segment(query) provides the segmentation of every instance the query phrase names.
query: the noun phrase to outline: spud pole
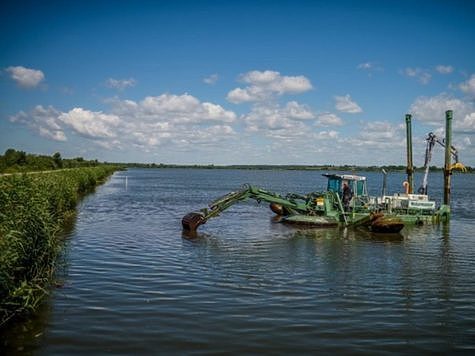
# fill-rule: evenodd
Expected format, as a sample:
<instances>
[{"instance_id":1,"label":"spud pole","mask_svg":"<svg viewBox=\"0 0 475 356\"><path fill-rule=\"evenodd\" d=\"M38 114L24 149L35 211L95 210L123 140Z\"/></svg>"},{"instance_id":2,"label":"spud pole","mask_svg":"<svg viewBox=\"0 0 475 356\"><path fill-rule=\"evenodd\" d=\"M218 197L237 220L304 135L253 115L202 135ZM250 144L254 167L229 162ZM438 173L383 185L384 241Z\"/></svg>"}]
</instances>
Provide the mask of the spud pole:
<instances>
[{"instance_id":1,"label":"spud pole","mask_svg":"<svg viewBox=\"0 0 475 356\"><path fill-rule=\"evenodd\" d=\"M453 113L451 109L446 112L446 126L445 149L445 155L444 178L444 198L443 203L448 206L450 206L450 201L451 179L451 149L452 131L451 133Z\"/></svg>"},{"instance_id":2,"label":"spud pole","mask_svg":"<svg viewBox=\"0 0 475 356\"><path fill-rule=\"evenodd\" d=\"M406 171L407 173L407 180L409 185L408 189L408 193L411 194L413 193L413 175L414 169L413 165L412 146L412 135L411 120L411 116L410 114L406 114L405 118L406 122L406 132L407 154L407 167Z\"/></svg>"}]
</instances>

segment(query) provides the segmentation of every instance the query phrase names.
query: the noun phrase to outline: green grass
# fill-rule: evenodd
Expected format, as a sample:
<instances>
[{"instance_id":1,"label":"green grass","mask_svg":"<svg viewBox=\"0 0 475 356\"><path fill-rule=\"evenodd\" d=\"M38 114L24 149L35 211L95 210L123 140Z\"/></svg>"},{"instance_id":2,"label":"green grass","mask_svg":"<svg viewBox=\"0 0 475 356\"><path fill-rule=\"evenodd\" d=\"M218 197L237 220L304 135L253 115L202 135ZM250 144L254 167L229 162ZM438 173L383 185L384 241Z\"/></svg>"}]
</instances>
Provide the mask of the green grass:
<instances>
[{"instance_id":1,"label":"green grass","mask_svg":"<svg viewBox=\"0 0 475 356\"><path fill-rule=\"evenodd\" d=\"M0 177L0 327L13 316L31 313L37 308L49 291L53 281L62 245L61 234L65 219L73 215L78 199L83 195L105 180L116 168L109 166L101 166L90 168L80 168L43 174L24 174Z\"/></svg>"}]
</instances>

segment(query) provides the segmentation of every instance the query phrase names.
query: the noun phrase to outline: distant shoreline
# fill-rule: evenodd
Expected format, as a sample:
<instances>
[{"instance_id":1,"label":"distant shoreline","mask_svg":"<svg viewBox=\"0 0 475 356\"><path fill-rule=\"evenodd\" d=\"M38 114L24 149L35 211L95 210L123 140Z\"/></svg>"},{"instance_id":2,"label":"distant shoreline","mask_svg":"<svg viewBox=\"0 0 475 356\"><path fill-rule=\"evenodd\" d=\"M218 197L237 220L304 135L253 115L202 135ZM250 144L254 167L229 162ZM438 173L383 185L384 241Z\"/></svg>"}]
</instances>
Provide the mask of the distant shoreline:
<instances>
[{"instance_id":1,"label":"distant shoreline","mask_svg":"<svg viewBox=\"0 0 475 356\"><path fill-rule=\"evenodd\" d=\"M175 168L188 169L219 169L252 170L288 170L311 171L327 171L350 172L364 171L367 172L380 172L384 169L388 172L406 172L406 165L384 165L380 166L376 165L365 166L361 165L340 165L324 164L316 165L294 164L234 164L226 165L204 164L177 164L155 163L121 162L101 162L97 159L89 160L82 157L68 158L63 158L59 152L57 152L51 156L33 154L11 148L6 150L4 155L0 155L0 173L6 174L17 173L22 173L36 171L48 171L84 167L93 167L103 165L112 166L122 168L148 168L171 169ZM431 171L441 171L444 169L433 165L429 167ZM415 171L419 172L425 169L422 167L414 167ZM474 168L466 166L468 173L473 172Z\"/></svg>"},{"instance_id":2,"label":"distant shoreline","mask_svg":"<svg viewBox=\"0 0 475 356\"><path fill-rule=\"evenodd\" d=\"M356 166L344 165L340 166L326 165L212 165L184 165L178 164L132 163L114 163L115 165L119 165L128 168L144 168L167 169L179 168L182 169L212 169L229 170L233 169L238 170L287 170L310 171L339 171L354 172L358 171L373 172L371 171L378 172L384 170L388 172L406 172L406 166L386 165L388 166ZM443 171L442 167L431 166L430 171ZM421 172L425 169L422 167L415 167L415 171ZM467 172L473 172L472 167L467 167Z\"/></svg>"}]
</instances>

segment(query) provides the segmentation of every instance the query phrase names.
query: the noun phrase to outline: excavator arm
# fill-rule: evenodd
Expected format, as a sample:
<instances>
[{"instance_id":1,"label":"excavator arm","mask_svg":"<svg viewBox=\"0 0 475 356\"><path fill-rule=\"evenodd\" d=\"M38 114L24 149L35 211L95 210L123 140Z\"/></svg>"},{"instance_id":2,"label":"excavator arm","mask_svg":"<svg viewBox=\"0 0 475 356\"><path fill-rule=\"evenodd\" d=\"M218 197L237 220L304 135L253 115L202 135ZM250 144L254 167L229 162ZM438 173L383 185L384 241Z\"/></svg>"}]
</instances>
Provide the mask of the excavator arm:
<instances>
[{"instance_id":1,"label":"excavator arm","mask_svg":"<svg viewBox=\"0 0 475 356\"><path fill-rule=\"evenodd\" d=\"M258 202L264 201L276 204L286 208L289 211L304 213L308 211L308 197L294 194L283 197L278 194L274 193L249 185L244 185L242 189L238 191L229 193L217 199L209 204L207 208L204 208L194 212L189 213L183 217L182 222L183 229L191 232L195 232L199 226L206 223L209 219L217 216L222 212L235 204L252 198Z\"/></svg>"}]
</instances>

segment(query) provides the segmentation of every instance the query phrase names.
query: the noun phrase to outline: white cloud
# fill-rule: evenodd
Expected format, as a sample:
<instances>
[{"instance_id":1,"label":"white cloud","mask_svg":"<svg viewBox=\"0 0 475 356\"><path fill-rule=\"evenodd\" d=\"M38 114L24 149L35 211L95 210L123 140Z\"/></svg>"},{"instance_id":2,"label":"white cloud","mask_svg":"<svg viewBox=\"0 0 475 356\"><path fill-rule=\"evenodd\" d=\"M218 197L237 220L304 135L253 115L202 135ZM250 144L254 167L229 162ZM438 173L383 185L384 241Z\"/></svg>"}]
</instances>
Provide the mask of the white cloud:
<instances>
[{"instance_id":1,"label":"white cloud","mask_svg":"<svg viewBox=\"0 0 475 356\"><path fill-rule=\"evenodd\" d=\"M343 124L343 120L339 117L336 115L332 113L323 113L318 115L317 125L322 126L342 126Z\"/></svg>"},{"instance_id":2,"label":"white cloud","mask_svg":"<svg viewBox=\"0 0 475 356\"><path fill-rule=\"evenodd\" d=\"M390 123L386 121L374 121L365 123L361 132L360 137L367 141L380 142L395 141L393 140L400 141L397 137L397 132L401 133L403 131L403 127L400 125L395 125Z\"/></svg>"},{"instance_id":3,"label":"white cloud","mask_svg":"<svg viewBox=\"0 0 475 356\"><path fill-rule=\"evenodd\" d=\"M373 68L374 67L373 63L369 62L364 62L366 63L362 63L357 66L358 69L367 70L369 70Z\"/></svg>"},{"instance_id":4,"label":"white cloud","mask_svg":"<svg viewBox=\"0 0 475 356\"><path fill-rule=\"evenodd\" d=\"M288 94L297 94L313 89L310 80L303 76L282 76L279 72L267 70L265 71L251 71L241 76L241 81L250 85L243 88L236 88L230 91L227 96L227 100L236 104L244 102L255 102L264 101L276 96Z\"/></svg>"},{"instance_id":5,"label":"white cloud","mask_svg":"<svg viewBox=\"0 0 475 356\"><path fill-rule=\"evenodd\" d=\"M438 73L443 74L449 74L453 72L454 68L452 66L448 65L437 65L435 68Z\"/></svg>"},{"instance_id":6,"label":"white cloud","mask_svg":"<svg viewBox=\"0 0 475 356\"><path fill-rule=\"evenodd\" d=\"M9 118L11 122L23 124L30 128L34 132L39 133L41 136L51 140L60 141L66 141L67 139L65 134L61 127L61 123L58 119L60 112L50 105L46 108L40 105L38 105L28 113L21 111L17 114Z\"/></svg>"},{"instance_id":7,"label":"white cloud","mask_svg":"<svg viewBox=\"0 0 475 356\"><path fill-rule=\"evenodd\" d=\"M11 79L12 79L20 86L26 88L33 88L39 85L40 82L44 80L45 77L43 72L40 70L31 69L20 66L11 66L5 69L10 75Z\"/></svg>"},{"instance_id":8,"label":"white cloud","mask_svg":"<svg viewBox=\"0 0 475 356\"><path fill-rule=\"evenodd\" d=\"M44 137L55 140L66 140L65 129L74 132L96 144L104 148L110 149L114 148L127 149L132 147L147 151L165 145L170 149L191 150L197 145L205 147L215 144L224 140L229 141L235 138L236 133L230 125L236 118L236 114L223 108L219 105L207 102L201 102L196 98L188 94L180 95L164 94L156 97L150 96L138 102L127 100L112 99L107 103L112 107L108 112L94 111L79 107L73 109L67 112L62 112L52 107L45 108L38 106L29 113L20 112L9 119L13 122L26 125Z\"/></svg>"},{"instance_id":9,"label":"white cloud","mask_svg":"<svg viewBox=\"0 0 475 356\"><path fill-rule=\"evenodd\" d=\"M445 93L442 93L436 96L429 97L422 96L417 98L410 107L410 111L414 116L417 119L431 125L442 125L445 121L445 112L448 110L454 110L454 128L460 125L460 118L463 118L467 115L469 115L475 111L473 104L451 96Z\"/></svg>"},{"instance_id":10,"label":"white cloud","mask_svg":"<svg viewBox=\"0 0 475 356\"><path fill-rule=\"evenodd\" d=\"M473 133L475 133L475 109L472 113L465 115L463 119L459 120L454 123L454 130L458 132Z\"/></svg>"},{"instance_id":11,"label":"white cloud","mask_svg":"<svg viewBox=\"0 0 475 356\"><path fill-rule=\"evenodd\" d=\"M101 112L95 112L79 108L75 108L66 113L63 113L57 118L66 124L82 135L89 138L112 138L117 136L114 128L120 124L120 120L118 116L109 114L105 114Z\"/></svg>"},{"instance_id":12,"label":"white cloud","mask_svg":"<svg viewBox=\"0 0 475 356\"><path fill-rule=\"evenodd\" d=\"M453 131L456 133L475 133L475 102L467 101L456 98L444 93L443 93L433 97L418 97L411 106L410 110L414 115L415 118L433 126L438 126L440 130L440 135L444 135L445 112L448 110L453 110Z\"/></svg>"},{"instance_id":13,"label":"white cloud","mask_svg":"<svg viewBox=\"0 0 475 356\"><path fill-rule=\"evenodd\" d=\"M270 139L284 141L291 145L295 145L297 140L306 140L310 141L317 136L313 128L313 124L317 121L317 115L307 106L294 101L290 101L284 106L276 104L264 103L258 103L254 105L249 113L241 117L245 123L247 132L252 134L261 135Z\"/></svg>"},{"instance_id":14,"label":"white cloud","mask_svg":"<svg viewBox=\"0 0 475 356\"><path fill-rule=\"evenodd\" d=\"M307 105L300 104L295 101L291 101L286 104L285 108L282 112L284 116L286 116L291 119L302 120L310 120L315 118L315 115Z\"/></svg>"},{"instance_id":15,"label":"white cloud","mask_svg":"<svg viewBox=\"0 0 475 356\"><path fill-rule=\"evenodd\" d=\"M410 77L417 79L418 82L424 85L428 84L431 80L432 76L427 70L419 68L414 68L408 67L404 69L402 73L407 76Z\"/></svg>"},{"instance_id":16,"label":"white cloud","mask_svg":"<svg viewBox=\"0 0 475 356\"><path fill-rule=\"evenodd\" d=\"M105 84L107 87L119 90L123 90L127 88L128 87L133 87L135 86L137 82L134 78L124 79L120 79L108 78Z\"/></svg>"},{"instance_id":17,"label":"white cloud","mask_svg":"<svg viewBox=\"0 0 475 356\"><path fill-rule=\"evenodd\" d=\"M229 92L227 96L227 100L231 102L236 104L244 102L258 101L257 100L258 93L251 93L251 89L248 89L236 88ZM260 96L259 100L262 100L266 98L262 96Z\"/></svg>"},{"instance_id":18,"label":"white cloud","mask_svg":"<svg viewBox=\"0 0 475 356\"><path fill-rule=\"evenodd\" d=\"M111 100L112 113L121 117L124 124L120 131L125 135L132 132L131 140L136 147L143 148L167 144L183 149L194 143L204 146L234 137L235 133L229 124L236 120L236 114L223 108L219 105L207 102L201 102L195 97L188 94L179 95L163 94L159 96L149 96L138 102L130 100Z\"/></svg>"},{"instance_id":19,"label":"white cloud","mask_svg":"<svg viewBox=\"0 0 475 356\"><path fill-rule=\"evenodd\" d=\"M363 111L359 105L351 99L350 95L346 94L348 95L342 96L335 96L334 98L336 102L335 107L338 111L349 113L359 113Z\"/></svg>"},{"instance_id":20,"label":"white cloud","mask_svg":"<svg viewBox=\"0 0 475 356\"><path fill-rule=\"evenodd\" d=\"M346 138L341 141L344 143L347 150L358 150L361 152L367 152L370 157L372 152L374 156L374 150L381 150L398 152L405 146L404 125L395 125L386 121L373 121L371 122L364 122L360 132L355 136ZM381 157L373 157L375 159Z\"/></svg>"},{"instance_id":21,"label":"white cloud","mask_svg":"<svg viewBox=\"0 0 475 356\"><path fill-rule=\"evenodd\" d=\"M213 145L231 137L236 135L235 131L231 126L227 125L213 125L202 129L198 129L190 131L186 136L187 142L193 145L197 144L204 145Z\"/></svg>"},{"instance_id":22,"label":"white cloud","mask_svg":"<svg viewBox=\"0 0 475 356\"><path fill-rule=\"evenodd\" d=\"M251 133L262 134L266 137L284 140L292 140L298 137L307 136L311 131L310 127L305 122L314 117L314 114L310 112L308 108L295 102L290 102L284 107L277 105L254 105L251 111L242 117L246 125L246 130Z\"/></svg>"},{"instance_id":23,"label":"white cloud","mask_svg":"<svg viewBox=\"0 0 475 356\"><path fill-rule=\"evenodd\" d=\"M112 100L113 112L120 116L126 116L145 121L166 122L176 124L186 124L212 122L223 122L230 123L236 120L236 113L226 110L219 105L207 102L201 102L193 96L188 94L179 95L167 94L163 94L159 96L151 96L145 97L141 102L135 102L131 100L117 101L119 100Z\"/></svg>"},{"instance_id":24,"label":"white cloud","mask_svg":"<svg viewBox=\"0 0 475 356\"><path fill-rule=\"evenodd\" d=\"M203 79L203 82L210 85L214 85L218 80L219 78L218 74L213 74Z\"/></svg>"},{"instance_id":25,"label":"white cloud","mask_svg":"<svg viewBox=\"0 0 475 356\"><path fill-rule=\"evenodd\" d=\"M475 98L475 74L472 74L470 78L466 81L460 84L460 89L464 92L471 96L474 100Z\"/></svg>"},{"instance_id":26,"label":"white cloud","mask_svg":"<svg viewBox=\"0 0 475 356\"><path fill-rule=\"evenodd\" d=\"M381 72L384 70L381 66L374 62L365 62L357 65L357 69L364 71L368 74L369 78L370 77L376 72Z\"/></svg>"},{"instance_id":27,"label":"white cloud","mask_svg":"<svg viewBox=\"0 0 475 356\"><path fill-rule=\"evenodd\" d=\"M44 127L38 127L40 136L44 137L51 140L58 141L66 141L67 139L63 131L59 130L52 131Z\"/></svg>"},{"instance_id":28,"label":"white cloud","mask_svg":"<svg viewBox=\"0 0 475 356\"><path fill-rule=\"evenodd\" d=\"M328 130L330 131L322 131L317 133L315 137L320 140L325 140L334 139L334 140L338 138L339 137L339 133L337 131L333 130Z\"/></svg>"}]
</instances>

